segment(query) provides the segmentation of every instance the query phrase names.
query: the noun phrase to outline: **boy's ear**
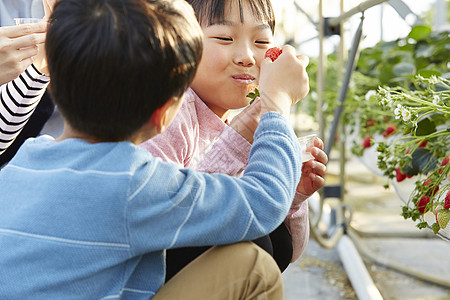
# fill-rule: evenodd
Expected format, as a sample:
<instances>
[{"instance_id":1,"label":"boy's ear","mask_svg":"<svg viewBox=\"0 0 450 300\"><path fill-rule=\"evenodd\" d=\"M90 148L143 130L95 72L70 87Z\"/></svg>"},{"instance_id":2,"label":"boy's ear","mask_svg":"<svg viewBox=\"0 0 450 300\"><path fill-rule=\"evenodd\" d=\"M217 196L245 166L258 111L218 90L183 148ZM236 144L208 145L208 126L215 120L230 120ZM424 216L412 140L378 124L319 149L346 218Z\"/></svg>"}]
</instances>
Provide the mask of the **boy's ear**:
<instances>
[{"instance_id":1,"label":"boy's ear","mask_svg":"<svg viewBox=\"0 0 450 300\"><path fill-rule=\"evenodd\" d=\"M150 119L150 122L155 129L159 133L163 132L169 125L171 123L179 109L181 105L182 100L177 97L171 97L167 102L156 110L152 115Z\"/></svg>"}]
</instances>

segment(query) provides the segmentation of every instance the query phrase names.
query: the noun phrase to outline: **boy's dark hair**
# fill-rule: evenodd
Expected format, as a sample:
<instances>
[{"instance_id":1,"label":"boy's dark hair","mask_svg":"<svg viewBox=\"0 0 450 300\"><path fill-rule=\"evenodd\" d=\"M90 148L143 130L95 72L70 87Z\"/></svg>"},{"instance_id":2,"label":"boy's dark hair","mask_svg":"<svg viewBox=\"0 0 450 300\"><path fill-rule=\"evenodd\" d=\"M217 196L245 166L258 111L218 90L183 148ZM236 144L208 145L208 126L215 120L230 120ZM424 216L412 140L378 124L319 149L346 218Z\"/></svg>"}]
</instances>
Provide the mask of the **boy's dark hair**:
<instances>
[{"instance_id":1,"label":"boy's dark hair","mask_svg":"<svg viewBox=\"0 0 450 300\"><path fill-rule=\"evenodd\" d=\"M73 129L103 141L122 141L130 137L148 121L155 110L164 104L172 97L181 97L192 81L202 54L202 33L191 7L184 0L61 0L55 6L54 11L49 21L46 44L46 50L52 82L50 88L53 99L64 117Z\"/></svg>"},{"instance_id":2,"label":"boy's dark hair","mask_svg":"<svg viewBox=\"0 0 450 300\"><path fill-rule=\"evenodd\" d=\"M220 24L224 22L225 15L230 9L232 5L238 5L240 13L240 18L243 22L243 6L248 5L258 21L267 22L274 34L275 27L275 17L272 5L270 0L185 0L192 5L198 20L201 25L208 26L215 24Z\"/></svg>"}]
</instances>

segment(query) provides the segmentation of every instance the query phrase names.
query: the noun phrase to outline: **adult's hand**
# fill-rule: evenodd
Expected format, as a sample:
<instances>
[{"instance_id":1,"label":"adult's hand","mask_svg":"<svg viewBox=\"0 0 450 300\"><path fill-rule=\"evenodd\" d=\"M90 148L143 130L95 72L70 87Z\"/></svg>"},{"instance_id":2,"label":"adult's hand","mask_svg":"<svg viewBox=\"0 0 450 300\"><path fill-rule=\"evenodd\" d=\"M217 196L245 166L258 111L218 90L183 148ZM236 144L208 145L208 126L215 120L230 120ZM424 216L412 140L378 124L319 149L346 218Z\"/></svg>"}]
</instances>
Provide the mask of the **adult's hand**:
<instances>
[{"instance_id":1,"label":"adult's hand","mask_svg":"<svg viewBox=\"0 0 450 300\"><path fill-rule=\"evenodd\" d=\"M18 77L26 68L32 64L34 58L38 53L38 45L44 43L47 26L46 21L41 23L27 24L12 26L0 27L0 85L8 82Z\"/></svg>"},{"instance_id":2,"label":"adult's hand","mask_svg":"<svg viewBox=\"0 0 450 300\"><path fill-rule=\"evenodd\" d=\"M43 4L45 13L44 20L48 20L50 16L53 11L54 6L57 1L58 0L43 0Z\"/></svg>"},{"instance_id":3,"label":"adult's hand","mask_svg":"<svg viewBox=\"0 0 450 300\"><path fill-rule=\"evenodd\" d=\"M43 44L38 45L38 53L35 58L34 63L38 70L43 73L48 75L49 74L48 70L48 66L45 53L45 43L41 43ZM42 0L44 8L45 14L43 19L46 23L53 11L54 6L57 1L58 0Z\"/></svg>"}]
</instances>

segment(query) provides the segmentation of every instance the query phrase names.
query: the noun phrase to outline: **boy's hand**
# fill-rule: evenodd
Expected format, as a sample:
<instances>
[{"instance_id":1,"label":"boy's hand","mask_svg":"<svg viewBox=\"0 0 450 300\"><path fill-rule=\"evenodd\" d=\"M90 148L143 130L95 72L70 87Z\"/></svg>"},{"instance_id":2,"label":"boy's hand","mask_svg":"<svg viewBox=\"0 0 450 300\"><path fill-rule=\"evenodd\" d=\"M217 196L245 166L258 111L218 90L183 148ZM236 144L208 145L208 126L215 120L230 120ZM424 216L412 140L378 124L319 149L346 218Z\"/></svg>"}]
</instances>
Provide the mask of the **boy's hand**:
<instances>
[{"instance_id":1,"label":"boy's hand","mask_svg":"<svg viewBox=\"0 0 450 300\"><path fill-rule=\"evenodd\" d=\"M270 58L266 58L261 64L261 68L259 84L259 88L261 95L262 114L268 111L276 111L288 117L290 106L296 103L301 99L306 96L309 91L309 79L306 70L309 60L306 56L302 55L296 56L295 49L291 46L287 45L282 48L282 54L273 62Z\"/></svg>"},{"instance_id":2,"label":"boy's hand","mask_svg":"<svg viewBox=\"0 0 450 300\"><path fill-rule=\"evenodd\" d=\"M316 138L314 141L314 145L309 152L316 158L303 163L302 170L301 178L299 183L297 187L297 192L301 193L307 196L311 195L325 185L325 181L324 177L326 173L326 168L325 164L328 162L328 158L326 154L323 150L324 145L320 138Z\"/></svg>"},{"instance_id":3,"label":"boy's hand","mask_svg":"<svg viewBox=\"0 0 450 300\"><path fill-rule=\"evenodd\" d=\"M27 24L12 26L0 27L0 84L6 83L18 77L26 68L32 64L34 58L38 53L38 45L44 43L45 39L45 33L47 29L47 23L36 23L34 24Z\"/></svg>"},{"instance_id":4,"label":"boy's hand","mask_svg":"<svg viewBox=\"0 0 450 300\"><path fill-rule=\"evenodd\" d=\"M253 103L248 106L232 119L230 126L250 143L253 144L253 139L254 133L259 123L261 115L261 103L258 97Z\"/></svg>"}]
</instances>

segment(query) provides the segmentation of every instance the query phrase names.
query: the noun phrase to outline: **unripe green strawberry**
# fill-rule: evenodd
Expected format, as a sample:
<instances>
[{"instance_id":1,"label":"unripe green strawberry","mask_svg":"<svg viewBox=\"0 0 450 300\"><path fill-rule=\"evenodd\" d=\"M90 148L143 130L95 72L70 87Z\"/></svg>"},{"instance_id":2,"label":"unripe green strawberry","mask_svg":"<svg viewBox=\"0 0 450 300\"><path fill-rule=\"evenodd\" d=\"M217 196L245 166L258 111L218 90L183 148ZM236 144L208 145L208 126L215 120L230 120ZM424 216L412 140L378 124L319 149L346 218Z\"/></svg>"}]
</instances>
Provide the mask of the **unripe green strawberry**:
<instances>
[{"instance_id":1,"label":"unripe green strawberry","mask_svg":"<svg viewBox=\"0 0 450 300\"><path fill-rule=\"evenodd\" d=\"M265 57L263 58L267 58L267 57L271 58L272 61L275 61L282 52L282 49L278 47L273 47L269 49L265 52Z\"/></svg>"},{"instance_id":2,"label":"unripe green strawberry","mask_svg":"<svg viewBox=\"0 0 450 300\"><path fill-rule=\"evenodd\" d=\"M436 220L439 225L441 229L445 229L450 219L450 212L449 210L445 210L443 211L439 209L437 209L436 212Z\"/></svg>"}]
</instances>

